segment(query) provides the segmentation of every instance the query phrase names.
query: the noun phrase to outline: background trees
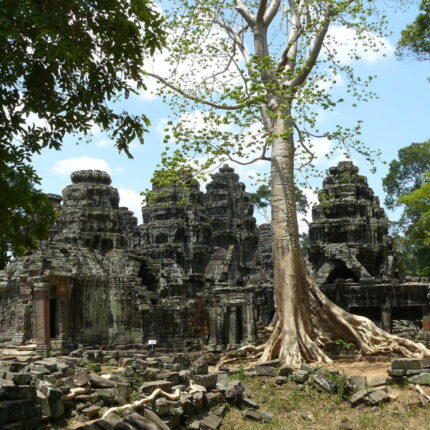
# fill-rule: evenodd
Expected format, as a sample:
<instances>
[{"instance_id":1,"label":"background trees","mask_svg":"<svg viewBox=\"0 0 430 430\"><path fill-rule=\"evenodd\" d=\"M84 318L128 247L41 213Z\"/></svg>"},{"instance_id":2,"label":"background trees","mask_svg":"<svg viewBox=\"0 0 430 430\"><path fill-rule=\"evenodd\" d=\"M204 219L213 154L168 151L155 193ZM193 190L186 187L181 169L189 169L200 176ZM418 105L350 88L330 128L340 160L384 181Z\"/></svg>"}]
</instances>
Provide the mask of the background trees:
<instances>
[{"instance_id":1,"label":"background trees","mask_svg":"<svg viewBox=\"0 0 430 430\"><path fill-rule=\"evenodd\" d=\"M398 160L391 161L388 174L383 180L383 187L387 195L385 201L386 206L390 209L402 207L403 211L399 220L394 225L393 232L395 236L400 272L404 275L426 276L430 274L430 246L428 235L430 225L428 221L429 202L430 196L429 192L430 152L430 140L422 143L415 143L398 150Z\"/></svg>"},{"instance_id":2,"label":"background trees","mask_svg":"<svg viewBox=\"0 0 430 430\"><path fill-rule=\"evenodd\" d=\"M110 134L118 149L130 156L128 145L135 137L142 141L149 121L145 115L134 115L115 109L114 102L118 96L128 97L134 90L144 88L142 70L143 58L163 45L162 18L149 0L60 1L48 0L3 0L0 5L0 146L0 182L3 186L0 196L0 206L2 225L0 240L0 260L4 262L10 252L19 253L45 236L53 214L45 197L33 187L40 180L30 165L32 156L46 147L59 150L66 133L88 134L95 123Z\"/></svg>"},{"instance_id":3,"label":"background trees","mask_svg":"<svg viewBox=\"0 0 430 430\"><path fill-rule=\"evenodd\" d=\"M414 22L410 24L402 31L401 38L398 43L398 51L400 55L406 55L413 56L419 60L430 60L430 0L422 0L420 4L420 13L417 17Z\"/></svg>"}]
</instances>

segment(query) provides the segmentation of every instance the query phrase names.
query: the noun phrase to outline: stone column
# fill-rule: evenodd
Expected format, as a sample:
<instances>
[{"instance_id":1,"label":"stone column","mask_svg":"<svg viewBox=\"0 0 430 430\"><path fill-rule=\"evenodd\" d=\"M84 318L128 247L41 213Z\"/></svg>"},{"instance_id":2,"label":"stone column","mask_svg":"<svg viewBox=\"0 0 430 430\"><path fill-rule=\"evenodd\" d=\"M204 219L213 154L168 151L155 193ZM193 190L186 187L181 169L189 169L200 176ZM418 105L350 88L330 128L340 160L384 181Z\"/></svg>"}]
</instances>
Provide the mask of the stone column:
<instances>
[{"instance_id":1,"label":"stone column","mask_svg":"<svg viewBox=\"0 0 430 430\"><path fill-rule=\"evenodd\" d=\"M35 317L35 331L37 347L37 350L45 356L49 356L50 344L50 286L48 282L41 282L34 285Z\"/></svg>"},{"instance_id":2,"label":"stone column","mask_svg":"<svg viewBox=\"0 0 430 430\"><path fill-rule=\"evenodd\" d=\"M210 308L212 309L209 309L209 345L214 346L217 344L217 337L216 333L217 325L217 313L215 308Z\"/></svg>"},{"instance_id":3,"label":"stone column","mask_svg":"<svg viewBox=\"0 0 430 430\"><path fill-rule=\"evenodd\" d=\"M426 305L422 307L422 331L426 334L426 338L429 338L430 336L430 306L428 305Z\"/></svg>"},{"instance_id":4,"label":"stone column","mask_svg":"<svg viewBox=\"0 0 430 430\"><path fill-rule=\"evenodd\" d=\"M57 308L58 330L58 339L60 349L65 352L69 349L70 343L70 292L71 288L69 283L65 281L65 283L57 286Z\"/></svg>"},{"instance_id":5,"label":"stone column","mask_svg":"<svg viewBox=\"0 0 430 430\"><path fill-rule=\"evenodd\" d=\"M393 332L392 331L392 309L391 305L386 304L381 306L381 328L389 333Z\"/></svg>"},{"instance_id":6,"label":"stone column","mask_svg":"<svg viewBox=\"0 0 430 430\"><path fill-rule=\"evenodd\" d=\"M237 308L235 307L230 307L229 310L229 344L232 345L236 345L237 343Z\"/></svg>"},{"instance_id":7,"label":"stone column","mask_svg":"<svg viewBox=\"0 0 430 430\"><path fill-rule=\"evenodd\" d=\"M255 323L253 311L253 304L245 304L242 309L243 309L243 336L245 344L251 344L255 343L256 338L255 327Z\"/></svg>"}]
</instances>

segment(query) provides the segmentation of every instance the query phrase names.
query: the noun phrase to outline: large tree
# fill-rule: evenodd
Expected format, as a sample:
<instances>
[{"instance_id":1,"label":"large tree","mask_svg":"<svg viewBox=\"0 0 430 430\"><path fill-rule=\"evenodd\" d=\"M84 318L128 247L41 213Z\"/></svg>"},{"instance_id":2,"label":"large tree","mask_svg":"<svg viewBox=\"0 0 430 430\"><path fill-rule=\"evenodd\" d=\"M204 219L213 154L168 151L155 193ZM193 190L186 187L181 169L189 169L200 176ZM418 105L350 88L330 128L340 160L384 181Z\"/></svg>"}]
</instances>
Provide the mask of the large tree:
<instances>
[{"instance_id":1,"label":"large tree","mask_svg":"<svg viewBox=\"0 0 430 430\"><path fill-rule=\"evenodd\" d=\"M142 70L144 56L162 47L164 38L161 16L150 0L2 0L0 4L0 181L2 188L0 195L0 213L2 224L0 235L0 267L11 253L19 254L36 243L37 239L46 238L48 226L52 222L53 212L45 196L34 187L40 180L30 165L32 156L47 147L59 150L66 133L88 134L95 123L112 136L118 149L130 155L128 144L135 138L142 140L150 120L144 115L134 115L115 107L115 100L145 88Z\"/></svg>"},{"instance_id":2,"label":"large tree","mask_svg":"<svg viewBox=\"0 0 430 430\"><path fill-rule=\"evenodd\" d=\"M425 276L429 274L430 252L430 244L426 238L426 229L429 225L424 222L428 209L425 205L429 202L424 197L428 187L428 174L430 170L430 140L419 143L413 143L399 150L397 159L391 161L388 173L383 180L383 188L386 193L385 204L390 209L402 207L403 211L398 221L394 223L393 229L398 257L399 271L403 275ZM422 198L420 202L418 196Z\"/></svg>"},{"instance_id":3,"label":"large tree","mask_svg":"<svg viewBox=\"0 0 430 430\"><path fill-rule=\"evenodd\" d=\"M357 78L348 63L338 61L342 55L334 41L337 29L338 43L348 43L353 59L367 49L378 49L382 17L370 18L375 13L373 3L356 0L290 0L230 1L222 0L194 1L183 0L164 3L167 24L170 28L169 49L161 59L164 63L148 73L162 85L161 91L170 102L176 116L167 122L165 141L174 145L174 151L169 147L163 155L163 162L169 172L180 171L179 165L196 166L196 170L207 168L220 159L246 164L262 160L270 162L272 229L272 244L274 268L275 317L270 326L272 333L268 342L260 348L252 348L263 361L277 357L295 367L303 360L329 361L321 346L330 339L340 339L357 344L361 351L366 354L397 351L406 355L430 355L430 351L422 345L390 335L365 318L348 313L331 302L322 294L304 260L300 247L297 217L295 172L311 165L315 156L310 138L317 136L328 138L348 150L353 146L368 158L374 156L355 139L360 127L338 128L330 133L317 132L317 122L319 111L333 108L339 100L335 99L328 90L339 81L341 75L348 80L349 90L360 99L369 96L366 85L370 80ZM166 180L180 180L169 174Z\"/></svg>"}]
</instances>

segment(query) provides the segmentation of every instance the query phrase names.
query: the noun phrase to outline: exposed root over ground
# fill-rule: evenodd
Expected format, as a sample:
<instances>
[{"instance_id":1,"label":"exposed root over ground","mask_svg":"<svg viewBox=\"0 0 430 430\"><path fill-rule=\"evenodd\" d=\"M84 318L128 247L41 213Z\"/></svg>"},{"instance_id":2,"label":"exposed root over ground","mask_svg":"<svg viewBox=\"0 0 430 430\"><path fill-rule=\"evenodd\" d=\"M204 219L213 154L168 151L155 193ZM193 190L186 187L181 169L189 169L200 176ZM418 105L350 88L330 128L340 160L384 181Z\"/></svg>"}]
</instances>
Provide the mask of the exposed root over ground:
<instances>
[{"instance_id":1,"label":"exposed root over ground","mask_svg":"<svg viewBox=\"0 0 430 430\"><path fill-rule=\"evenodd\" d=\"M414 357L419 358L430 357L430 350L420 343L393 335L378 327L368 318L352 314L344 310L329 300L321 291L311 276L306 277L304 290L297 294L298 300L285 303L282 307L286 310L279 315L278 311L271 325L273 329L269 339L264 345L256 346L245 346L235 351L230 351L222 357L218 365L227 364L245 360L256 360L263 362L278 358L283 362L295 368L299 367L302 361L311 362L331 363L331 359L323 351L324 344L337 339L353 343L357 346L361 354L368 355L397 353L405 357Z\"/></svg>"}]
</instances>

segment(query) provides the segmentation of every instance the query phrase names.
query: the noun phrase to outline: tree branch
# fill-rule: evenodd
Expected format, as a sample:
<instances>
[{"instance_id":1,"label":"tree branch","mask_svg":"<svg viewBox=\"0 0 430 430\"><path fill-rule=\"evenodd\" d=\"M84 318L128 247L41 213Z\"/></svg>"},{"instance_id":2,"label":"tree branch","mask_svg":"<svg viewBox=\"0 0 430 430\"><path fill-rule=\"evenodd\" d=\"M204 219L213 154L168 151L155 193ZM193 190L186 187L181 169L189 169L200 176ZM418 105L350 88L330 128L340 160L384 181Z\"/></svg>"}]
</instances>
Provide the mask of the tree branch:
<instances>
[{"instance_id":1,"label":"tree branch","mask_svg":"<svg viewBox=\"0 0 430 430\"><path fill-rule=\"evenodd\" d=\"M235 7L235 8L243 18L251 27L255 25L256 21L255 17L251 14L245 5L242 1L243 0L235 0L234 2L236 6Z\"/></svg>"},{"instance_id":2,"label":"tree branch","mask_svg":"<svg viewBox=\"0 0 430 430\"><path fill-rule=\"evenodd\" d=\"M268 7L264 17L264 22L267 27L269 26L276 15L278 13L281 2L280 0L272 0Z\"/></svg>"},{"instance_id":3,"label":"tree branch","mask_svg":"<svg viewBox=\"0 0 430 430\"><path fill-rule=\"evenodd\" d=\"M147 71L143 71L146 75L152 77L156 79L164 85L186 98L193 101L213 107L217 109L228 110L238 110L253 104L251 101L244 103L232 105L221 104L200 98L196 96L189 94L177 86L172 84L165 79L158 75Z\"/></svg>"},{"instance_id":4,"label":"tree branch","mask_svg":"<svg viewBox=\"0 0 430 430\"><path fill-rule=\"evenodd\" d=\"M256 18L256 22L264 24L264 17L267 7L267 0L260 0L260 4L257 13Z\"/></svg>"},{"instance_id":5,"label":"tree branch","mask_svg":"<svg viewBox=\"0 0 430 430\"><path fill-rule=\"evenodd\" d=\"M306 59L303 64L300 72L295 78L291 80L290 84L290 88L294 91L298 87L302 85L310 73L315 64L322 47L322 45L330 24L332 16L332 11L331 7L328 7L324 19L322 27L316 35L314 39L313 44Z\"/></svg>"}]
</instances>

